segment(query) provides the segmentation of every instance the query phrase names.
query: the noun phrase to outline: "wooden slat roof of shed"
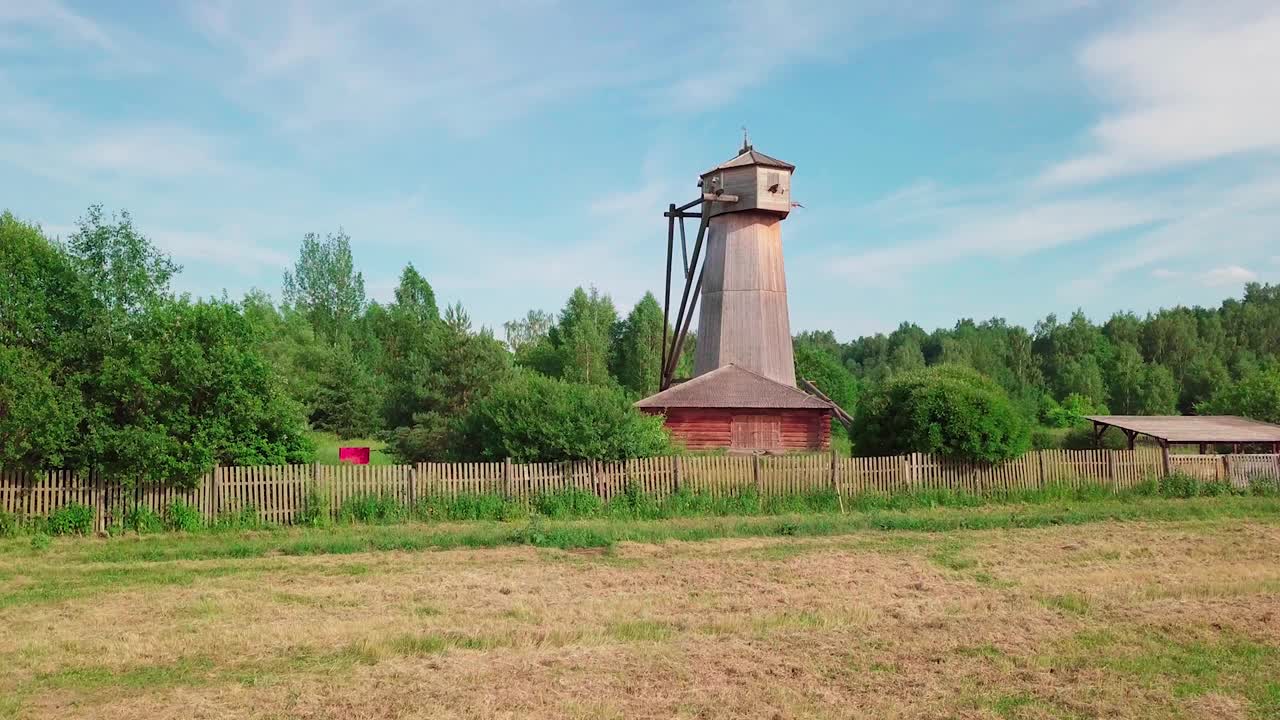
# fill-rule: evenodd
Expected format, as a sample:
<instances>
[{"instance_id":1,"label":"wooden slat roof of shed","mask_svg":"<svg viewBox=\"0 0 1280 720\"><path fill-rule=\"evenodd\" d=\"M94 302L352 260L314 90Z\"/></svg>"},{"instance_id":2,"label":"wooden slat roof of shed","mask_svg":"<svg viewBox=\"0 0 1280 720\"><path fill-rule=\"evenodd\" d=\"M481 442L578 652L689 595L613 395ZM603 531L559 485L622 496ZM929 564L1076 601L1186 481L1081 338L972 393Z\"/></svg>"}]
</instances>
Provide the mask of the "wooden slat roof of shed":
<instances>
[{"instance_id":1,"label":"wooden slat roof of shed","mask_svg":"<svg viewBox=\"0 0 1280 720\"><path fill-rule=\"evenodd\" d=\"M1170 443L1280 443L1280 426L1235 416L1085 416L1094 423L1111 426L1149 436Z\"/></svg>"},{"instance_id":2,"label":"wooden slat roof of shed","mask_svg":"<svg viewBox=\"0 0 1280 720\"><path fill-rule=\"evenodd\" d=\"M736 408L759 409L832 409L828 403L797 388L783 384L733 364L728 364L636 402L635 406L641 408Z\"/></svg>"}]
</instances>

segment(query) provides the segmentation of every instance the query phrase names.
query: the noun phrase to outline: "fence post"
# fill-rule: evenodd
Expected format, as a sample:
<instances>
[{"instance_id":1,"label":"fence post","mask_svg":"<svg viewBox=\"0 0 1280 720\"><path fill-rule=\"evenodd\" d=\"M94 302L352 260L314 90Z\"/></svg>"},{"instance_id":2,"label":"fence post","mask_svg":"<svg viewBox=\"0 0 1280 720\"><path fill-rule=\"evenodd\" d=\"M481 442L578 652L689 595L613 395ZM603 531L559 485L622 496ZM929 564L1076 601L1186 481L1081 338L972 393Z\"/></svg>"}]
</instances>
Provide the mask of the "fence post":
<instances>
[{"instance_id":1,"label":"fence post","mask_svg":"<svg viewBox=\"0 0 1280 720\"><path fill-rule=\"evenodd\" d=\"M215 465L213 469L210 493L210 502L212 506L210 509L210 519L215 521L221 512L221 481L222 469L221 465Z\"/></svg>"},{"instance_id":2,"label":"fence post","mask_svg":"<svg viewBox=\"0 0 1280 720\"><path fill-rule=\"evenodd\" d=\"M1171 473L1171 466L1169 446L1166 442L1161 444L1162 458L1162 468L1163 474L1161 479L1167 478Z\"/></svg>"},{"instance_id":3,"label":"fence post","mask_svg":"<svg viewBox=\"0 0 1280 720\"><path fill-rule=\"evenodd\" d=\"M752 470L753 480L756 492L758 498L763 498L762 484L760 466L760 456L757 454L752 454Z\"/></svg>"},{"instance_id":4,"label":"fence post","mask_svg":"<svg viewBox=\"0 0 1280 720\"><path fill-rule=\"evenodd\" d=\"M843 515L845 512L842 494L838 479L838 458L837 451L833 448L831 451L831 477L832 487L837 497L840 511Z\"/></svg>"},{"instance_id":5,"label":"fence post","mask_svg":"<svg viewBox=\"0 0 1280 720\"><path fill-rule=\"evenodd\" d=\"M1107 458L1107 463L1108 479L1110 484L1114 488L1116 484L1116 468L1115 451L1109 450L1104 450Z\"/></svg>"},{"instance_id":6,"label":"fence post","mask_svg":"<svg viewBox=\"0 0 1280 720\"><path fill-rule=\"evenodd\" d=\"M1230 467L1229 454L1222 454L1222 464L1223 480L1230 484L1234 484L1232 479Z\"/></svg>"},{"instance_id":7,"label":"fence post","mask_svg":"<svg viewBox=\"0 0 1280 720\"><path fill-rule=\"evenodd\" d=\"M682 465L681 456L677 455L673 456L674 486L676 491L678 492L682 485Z\"/></svg>"},{"instance_id":8,"label":"fence post","mask_svg":"<svg viewBox=\"0 0 1280 720\"><path fill-rule=\"evenodd\" d=\"M503 461L503 472L504 494L509 501L515 497L512 489L513 481L512 465L510 457L505 457Z\"/></svg>"},{"instance_id":9,"label":"fence post","mask_svg":"<svg viewBox=\"0 0 1280 720\"><path fill-rule=\"evenodd\" d=\"M899 472L899 481L900 487L905 490L911 487L911 473L910 460L908 455L904 455L900 457Z\"/></svg>"},{"instance_id":10,"label":"fence post","mask_svg":"<svg viewBox=\"0 0 1280 720\"><path fill-rule=\"evenodd\" d=\"M414 463L408 466L407 488L408 502L411 509L416 504L417 496L417 467Z\"/></svg>"},{"instance_id":11,"label":"fence post","mask_svg":"<svg viewBox=\"0 0 1280 720\"><path fill-rule=\"evenodd\" d=\"M1042 490L1046 485L1046 478L1044 456L1045 450L1038 450L1036 452L1038 463L1038 477L1039 481L1038 485Z\"/></svg>"}]
</instances>

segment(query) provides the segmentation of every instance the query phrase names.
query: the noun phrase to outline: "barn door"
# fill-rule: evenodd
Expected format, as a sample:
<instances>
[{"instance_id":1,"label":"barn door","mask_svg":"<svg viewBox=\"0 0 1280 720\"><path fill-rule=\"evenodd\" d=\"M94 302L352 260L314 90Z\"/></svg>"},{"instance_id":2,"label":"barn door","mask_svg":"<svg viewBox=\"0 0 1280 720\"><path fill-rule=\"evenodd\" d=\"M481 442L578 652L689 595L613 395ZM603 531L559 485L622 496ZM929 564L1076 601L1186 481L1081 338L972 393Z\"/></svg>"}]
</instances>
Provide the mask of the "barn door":
<instances>
[{"instance_id":1,"label":"barn door","mask_svg":"<svg viewBox=\"0 0 1280 720\"><path fill-rule=\"evenodd\" d=\"M781 447L781 420L779 416L773 415L735 415L732 420L731 433L731 449L773 449Z\"/></svg>"}]
</instances>

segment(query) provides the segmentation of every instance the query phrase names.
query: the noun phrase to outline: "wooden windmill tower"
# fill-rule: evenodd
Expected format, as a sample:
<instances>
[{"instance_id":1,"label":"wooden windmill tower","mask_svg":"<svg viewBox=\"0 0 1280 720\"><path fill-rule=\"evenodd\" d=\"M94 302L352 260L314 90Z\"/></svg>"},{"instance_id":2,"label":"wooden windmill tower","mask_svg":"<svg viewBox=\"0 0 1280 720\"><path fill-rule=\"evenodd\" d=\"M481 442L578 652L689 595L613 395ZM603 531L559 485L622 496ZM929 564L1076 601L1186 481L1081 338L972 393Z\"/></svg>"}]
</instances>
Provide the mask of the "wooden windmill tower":
<instances>
[{"instance_id":1,"label":"wooden windmill tower","mask_svg":"<svg viewBox=\"0 0 1280 720\"><path fill-rule=\"evenodd\" d=\"M664 413L671 433L691 447L727 447L740 450L817 449L829 446L831 405L796 388L780 226L793 207L790 190L793 165L756 151L745 137L738 155L700 175L701 197L682 206L668 206L667 280L664 307L669 327L675 230L679 227L684 284L670 342L664 337L659 393L636 403L644 411ZM672 383L698 301L701 300L693 378L685 383ZM691 257L686 245L685 218L700 219Z\"/></svg>"}]
</instances>

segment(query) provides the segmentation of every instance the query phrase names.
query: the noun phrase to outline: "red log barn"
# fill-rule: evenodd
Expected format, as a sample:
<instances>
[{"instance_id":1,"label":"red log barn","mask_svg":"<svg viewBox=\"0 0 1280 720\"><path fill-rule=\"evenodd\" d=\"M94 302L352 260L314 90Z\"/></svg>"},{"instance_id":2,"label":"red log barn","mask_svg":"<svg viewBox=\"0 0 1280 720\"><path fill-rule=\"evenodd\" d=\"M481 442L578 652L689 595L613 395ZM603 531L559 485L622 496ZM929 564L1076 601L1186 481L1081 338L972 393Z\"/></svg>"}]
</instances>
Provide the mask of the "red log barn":
<instances>
[{"instance_id":1,"label":"red log barn","mask_svg":"<svg viewBox=\"0 0 1280 720\"><path fill-rule=\"evenodd\" d=\"M666 426L676 440L691 450L725 448L731 451L815 451L829 449L832 408L829 404L794 387L773 380L733 364L727 364L637 402L636 407L649 414L664 414Z\"/></svg>"}]
</instances>

